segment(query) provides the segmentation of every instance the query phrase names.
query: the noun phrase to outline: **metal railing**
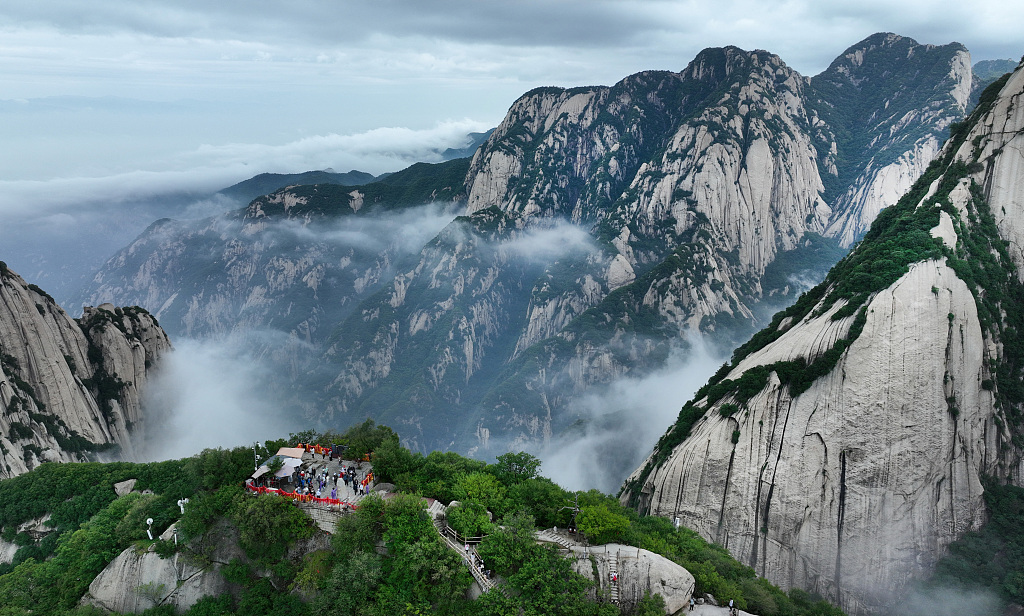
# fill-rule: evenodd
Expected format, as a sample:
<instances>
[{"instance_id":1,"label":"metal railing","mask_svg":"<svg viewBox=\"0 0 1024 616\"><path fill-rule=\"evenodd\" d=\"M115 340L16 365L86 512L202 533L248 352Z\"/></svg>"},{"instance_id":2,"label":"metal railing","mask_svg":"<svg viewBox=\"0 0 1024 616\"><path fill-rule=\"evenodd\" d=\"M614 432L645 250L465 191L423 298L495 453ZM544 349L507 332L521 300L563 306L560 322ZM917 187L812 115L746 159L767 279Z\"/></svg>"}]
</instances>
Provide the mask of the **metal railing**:
<instances>
[{"instance_id":1,"label":"metal railing","mask_svg":"<svg viewBox=\"0 0 1024 616\"><path fill-rule=\"evenodd\" d=\"M486 536L464 538L444 522L435 518L433 525L450 549L456 551L467 566L471 574L485 593L494 588L502 589L476 565L477 560L482 560L471 545L478 545Z\"/></svg>"}]
</instances>

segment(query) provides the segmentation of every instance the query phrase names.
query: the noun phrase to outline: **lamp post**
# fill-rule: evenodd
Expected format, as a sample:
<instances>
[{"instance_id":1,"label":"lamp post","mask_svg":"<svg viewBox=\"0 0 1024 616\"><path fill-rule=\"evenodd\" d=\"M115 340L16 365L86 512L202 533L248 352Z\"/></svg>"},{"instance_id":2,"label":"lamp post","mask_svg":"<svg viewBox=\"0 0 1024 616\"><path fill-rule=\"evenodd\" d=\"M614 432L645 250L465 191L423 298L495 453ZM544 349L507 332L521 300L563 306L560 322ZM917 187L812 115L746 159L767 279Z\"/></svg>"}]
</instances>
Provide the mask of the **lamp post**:
<instances>
[{"instance_id":1,"label":"lamp post","mask_svg":"<svg viewBox=\"0 0 1024 616\"><path fill-rule=\"evenodd\" d=\"M183 498L185 499L180 499L177 501L177 505L179 506L181 514L184 514L184 509L186 504L190 502L188 498Z\"/></svg>"},{"instance_id":2,"label":"lamp post","mask_svg":"<svg viewBox=\"0 0 1024 616\"><path fill-rule=\"evenodd\" d=\"M253 446L254 452L254 472L259 470L258 456L257 449L262 446L259 441L255 441Z\"/></svg>"}]
</instances>

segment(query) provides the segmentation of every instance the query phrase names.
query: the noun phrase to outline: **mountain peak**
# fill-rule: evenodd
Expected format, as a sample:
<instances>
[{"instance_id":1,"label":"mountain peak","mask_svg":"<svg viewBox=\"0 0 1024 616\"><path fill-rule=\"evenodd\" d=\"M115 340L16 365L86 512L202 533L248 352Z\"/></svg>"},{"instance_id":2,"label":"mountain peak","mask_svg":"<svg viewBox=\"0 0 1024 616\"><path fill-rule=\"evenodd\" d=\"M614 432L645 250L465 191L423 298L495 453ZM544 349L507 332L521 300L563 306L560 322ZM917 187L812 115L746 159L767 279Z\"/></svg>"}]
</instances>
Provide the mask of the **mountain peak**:
<instances>
[{"instance_id":1,"label":"mountain peak","mask_svg":"<svg viewBox=\"0 0 1024 616\"><path fill-rule=\"evenodd\" d=\"M0 438L0 478L21 474L46 461L86 461L92 453L117 447L130 459L139 440L132 437L143 424L142 391L158 358L171 347L168 338L150 314L139 307L117 308L107 303L95 308L87 307L82 318L74 321L45 291L21 278L0 261L0 424L5 428Z\"/></svg>"},{"instance_id":2,"label":"mountain peak","mask_svg":"<svg viewBox=\"0 0 1024 616\"><path fill-rule=\"evenodd\" d=\"M721 544L768 579L818 592L852 612L879 610L914 576L927 573L949 543L985 522L982 477L1020 481L1024 347L1016 342L1024 325L1023 256L1009 247L1024 245L1024 213L1020 199L1024 177L1018 154L1024 126L1024 69L990 86L967 121L955 124L941 154L901 200L881 213L863 240L825 279L745 344L680 413L679 419L625 486L622 498L653 514L676 518Z\"/></svg>"}]
</instances>

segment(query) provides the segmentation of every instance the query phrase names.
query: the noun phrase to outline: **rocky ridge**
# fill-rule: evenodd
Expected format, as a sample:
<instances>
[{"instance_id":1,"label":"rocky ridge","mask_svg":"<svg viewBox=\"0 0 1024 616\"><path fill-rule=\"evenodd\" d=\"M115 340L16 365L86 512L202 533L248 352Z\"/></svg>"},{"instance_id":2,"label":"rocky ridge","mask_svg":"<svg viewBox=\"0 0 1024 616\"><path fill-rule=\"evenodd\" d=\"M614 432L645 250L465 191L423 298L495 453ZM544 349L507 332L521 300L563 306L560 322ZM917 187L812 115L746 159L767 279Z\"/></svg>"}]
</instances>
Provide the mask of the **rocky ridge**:
<instances>
[{"instance_id":1,"label":"rocky ridge","mask_svg":"<svg viewBox=\"0 0 1024 616\"><path fill-rule=\"evenodd\" d=\"M951 139L923 177L899 203L882 213L858 247L818 285L735 353L732 360L688 403L647 460L627 481L621 498L648 513L672 517L719 543L777 585L815 590L854 614L883 608L910 578L925 574L950 542L987 520L982 495L985 480L1021 482L1022 351L1014 338L1021 323L1023 223L1021 141L1024 130L1024 69L984 92L970 120L953 126Z\"/></svg>"},{"instance_id":2,"label":"rocky ridge","mask_svg":"<svg viewBox=\"0 0 1024 616\"><path fill-rule=\"evenodd\" d=\"M828 186L826 196L836 212L825 234L837 238L844 247L849 247L865 233L881 209L893 204L908 190L936 155L946 136L946 129L971 106L972 89L983 86L972 79L970 53L957 43L945 46L951 55L938 60L936 46L918 44L912 40L890 33L878 33L852 47L835 59L827 70L810 80L815 97L812 104L831 131L836 149L822 161ZM859 104L876 110L866 117L848 112Z\"/></svg>"},{"instance_id":3,"label":"rocky ridge","mask_svg":"<svg viewBox=\"0 0 1024 616\"><path fill-rule=\"evenodd\" d=\"M513 286L531 287L530 301L519 321L503 322L516 341L512 351L486 348L484 338L471 345L475 359L489 355L503 366L495 381L475 390L464 386L443 400L448 404L479 400L478 420L471 428L478 445L486 447L490 434L510 435L519 447L542 441L566 425L566 406L582 391L618 376L658 366L686 332L713 333L724 341L758 319L766 304L785 305L794 290L789 278L805 261L829 263L836 258L826 239L842 213L822 198L828 194L822 174L840 176L833 162L850 147L822 117L823 93L769 52L725 48L704 51L682 73L642 72L609 88L539 89L523 95L474 158L466 179L469 219L498 208L510 225L529 234L564 222L586 230L595 242L580 255L547 263L538 279L517 279ZM934 102L934 113L904 115L902 128L913 127L922 137L904 142L896 127L879 119L877 131L894 134L891 140L877 138L872 147L900 151L903 156L876 173L844 174L866 188L844 205L871 203L876 213L902 177L913 179L928 161L949 122L963 113L962 84L970 83L969 56L958 44L937 49L894 36L857 45L859 57L892 64L910 48L946 70L939 82L923 80L914 94ZM371 340L361 339L351 347L386 362L376 372L409 375L408 354L387 351ZM414 307L390 314L378 329L390 332L388 343L400 345ZM873 103L885 107L899 88L888 80L872 89ZM368 408L380 398L360 401L341 391L334 399L339 409ZM436 303L450 314L467 311L467 303L456 292ZM348 359L340 362L341 381L356 382L363 378ZM876 76L860 65L848 73L866 90ZM360 313L377 321L386 311L371 299ZM468 357L447 351L435 357L466 364ZM464 273L458 257L448 252L449 265ZM402 287L411 287L410 273L402 277ZM436 271L423 260L419 271ZM878 93L888 87L890 98L882 100ZM459 337L439 332L439 339Z\"/></svg>"},{"instance_id":4,"label":"rocky ridge","mask_svg":"<svg viewBox=\"0 0 1024 616\"><path fill-rule=\"evenodd\" d=\"M731 47L705 50L680 73L647 70L610 87L542 88L523 95L470 161L423 168L357 187L292 187L257 200L242 214L190 225L163 223L113 259L82 298L93 303L110 298L149 307L173 330L195 335L218 335L268 325L288 344L257 343L260 352L276 353L285 373L304 379L299 389L317 392L315 403L306 402L309 418L342 422L365 415L389 422L422 449L474 445L487 449L492 433L524 446L541 443L573 421L572 399L621 375L639 375L662 365L684 335L711 334L725 346L741 339L770 312L791 302L805 278L817 280L840 255L839 242L854 237L900 187L920 174L952 119L964 114L964 84L971 84L969 57L961 45L928 46L894 35L877 35L849 49L828 71L814 78L801 77L774 54ZM393 215L412 203L448 200L464 214L440 234L399 257L388 247L377 256L349 254L325 244L269 240L281 228L311 230L328 219L358 219L375 208ZM863 142L848 137L854 127L873 137ZM393 198L400 185L407 199Z\"/></svg>"},{"instance_id":5,"label":"rocky ridge","mask_svg":"<svg viewBox=\"0 0 1024 616\"><path fill-rule=\"evenodd\" d=\"M170 342L154 318L141 308L117 308L109 304L86 308L81 320L71 319L44 291L28 283L0 262L0 454L0 478L18 475L45 461L84 461L90 454L115 448L130 459L136 452L131 436L143 426L142 390L159 357L170 349Z\"/></svg>"}]
</instances>

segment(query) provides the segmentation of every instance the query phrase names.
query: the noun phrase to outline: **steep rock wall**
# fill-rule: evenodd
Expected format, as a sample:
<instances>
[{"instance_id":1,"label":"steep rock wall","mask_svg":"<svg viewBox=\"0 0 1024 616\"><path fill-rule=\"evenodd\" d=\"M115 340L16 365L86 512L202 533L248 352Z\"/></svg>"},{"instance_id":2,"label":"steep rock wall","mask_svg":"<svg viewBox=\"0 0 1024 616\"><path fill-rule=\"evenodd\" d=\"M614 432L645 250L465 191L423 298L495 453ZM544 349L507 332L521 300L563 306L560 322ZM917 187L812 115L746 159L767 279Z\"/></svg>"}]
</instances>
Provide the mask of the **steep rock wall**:
<instances>
[{"instance_id":1,"label":"steep rock wall","mask_svg":"<svg viewBox=\"0 0 1024 616\"><path fill-rule=\"evenodd\" d=\"M948 544L987 520L982 498L983 476L1020 483L1022 471L1021 453L1014 442L1022 400L1015 398L1021 360L1014 329L1019 321L1019 230L1024 211L1018 188L1024 170L1019 147L1024 118L1015 105L1024 93L1024 74L1019 70L997 92L988 92L970 122L956 129L935 167L934 182L920 184L811 295L817 304L779 314L685 409L704 409L701 417L685 429L678 423L663 440L682 428L683 441L670 449L657 449L628 482L622 498L658 515L677 516L776 583L814 590L856 613L882 609L911 578L928 573ZM934 257L910 261L906 273L877 291L870 286L876 272L892 270L893 262L915 252ZM921 236L920 222L933 220L929 239ZM815 374L793 393L801 371Z\"/></svg>"},{"instance_id":2,"label":"steep rock wall","mask_svg":"<svg viewBox=\"0 0 1024 616\"><path fill-rule=\"evenodd\" d=\"M843 213L830 223L825 235L837 238L843 247L850 247L866 233L882 208L895 204L902 195L906 193L935 157L941 146L940 139L933 134L922 138L909 150L901 154L896 161L878 168L870 162L865 171L839 200L835 210Z\"/></svg>"},{"instance_id":3,"label":"steep rock wall","mask_svg":"<svg viewBox=\"0 0 1024 616\"><path fill-rule=\"evenodd\" d=\"M141 410L142 388L160 356L171 348L166 334L149 314L139 308L116 308L109 304L87 309L81 321L75 322L39 288L29 284L4 266L0 272L0 349L2 356L0 379L0 451L3 455L0 477L9 477L29 470L42 461L82 461L89 453L116 447L129 458L136 454L131 435L144 421Z\"/></svg>"},{"instance_id":4,"label":"steep rock wall","mask_svg":"<svg viewBox=\"0 0 1024 616\"><path fill-rule=\"evenodd\" d=\"M651 514L680 517L684 524L720 543L762 575L784 586L812 589L851 608L870 607L865 601L901 587L907 580L928 570L948 543L985 521L979 473L992 470L999 459L1001 439L994 419L993 396L980 388L984 342L973 298L963 282L946 265L933 261L918 264L894 286L877 295L868 305L865 328L838 366L795 399L776 377L732 417L708 412L688 438L648 480L653 487L647 508ZM730 377L753 367L799 356L815 357L844 335L854 317L832 322L830 312L792 328L777 343L745 359ZM952 415L946 399L958 391L959 416ZM968 384L974 387L956 388L951 384Z\"/></svg>"},{"instance_id":5,"label":"steep rock wall","mask_svg":"<svg viewBox=\"0 0 1024 616\"><path fill-rule=\"evenodd\" d=\"M971 102L972 74L970 52L957 43L942 46L923 45L891 33L881 33L872 36L844 52L821 74L812 78L812 88L819 98L813 102L834 137L834 148L824 159L823 166L840 181L827 193L835 213L825 234L838 238L842 246L849 247L862 237L882 209L895 203L911 186L937 154L951 124L965 114ZM865 117L849 111L859 106L875 110ZM898 77L892 61L900 57L903 68Z\"/></svg>"}]
</instances>

